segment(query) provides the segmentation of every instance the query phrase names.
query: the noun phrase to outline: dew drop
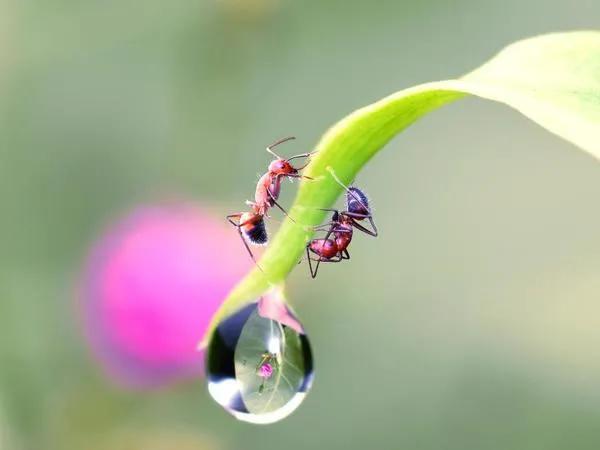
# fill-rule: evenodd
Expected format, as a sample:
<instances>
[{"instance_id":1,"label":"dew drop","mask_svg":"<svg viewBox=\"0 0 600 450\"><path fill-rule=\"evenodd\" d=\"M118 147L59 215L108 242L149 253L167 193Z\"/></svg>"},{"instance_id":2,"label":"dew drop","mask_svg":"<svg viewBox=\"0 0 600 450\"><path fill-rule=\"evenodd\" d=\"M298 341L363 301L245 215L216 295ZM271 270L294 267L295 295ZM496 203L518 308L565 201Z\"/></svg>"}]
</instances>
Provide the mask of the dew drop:
<instances>
[{"instance_id":1,"label":"dew drop","mask_svg":"<svg viewBox=\"0 0 600 450\"><path fill-rule=\"evenodd\" d=\"M213 399L239 420L257 424L267 424L276 422L288 416L301 404L310 388L313 377L313 367L311 351L308 339L301 325L289 308L283 303L267 305L268 298L264 297L258 302L248 305L221 322L212 335L208 347L206 365L209 392Z\"/></svg>"}]
</instances>

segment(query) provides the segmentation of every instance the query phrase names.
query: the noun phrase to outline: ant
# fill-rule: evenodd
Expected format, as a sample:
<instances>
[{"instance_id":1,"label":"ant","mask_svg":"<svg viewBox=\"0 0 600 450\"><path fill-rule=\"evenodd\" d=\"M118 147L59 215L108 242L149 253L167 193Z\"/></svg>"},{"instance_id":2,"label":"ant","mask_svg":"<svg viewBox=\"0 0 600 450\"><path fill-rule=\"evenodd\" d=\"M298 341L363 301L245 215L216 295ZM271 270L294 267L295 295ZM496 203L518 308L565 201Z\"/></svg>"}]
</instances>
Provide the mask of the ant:
<instances>
[{"instance_id":1,"label":"ant","mask_svg":"<svg viewBox=\"0 0 600 450\"><path fill-rule=\"evenodd\" d=\"M348 187L341 182L332 169L328 169L334 180L346 190L346 210L341 212L335 209L320 209L333 212L332 216L330 221L314 228L314 231L327 231L325 238L312 239L307 245L306 251L312 278L316 277L320 263L325 262L337 263L345 259L350 260L350 255L347 249L352 239L354 228L374 237L378 237L378 231L373 219L369 203L367 197L362 190L354 186ZM368 229L358 222L366 219L370 222L372 229ZM316 266L313 271L312 261L317 261ZM318 259L311 258L311 253L316 254Z\"/></svg>"},{"instance_id":2,"label":"ant","mask_svg":"<svg viewBox=\"0 0 600 450\"><path fill-rule=\"evenodd\" d=\"M246 201L251 211L227 215L227 219L237 230L251 258L260 269L248 243L255 245L265 245L268 241L268 235L263 217L268 217L268 210L273 206L277 206L291 221L295 222L277 201L280 193L282 179L287 178L291 180L295 178L314 179L299 173L308 163L301 167L295 167L289 162L295 159L310 157L314 152L299 154L285 159L275 153L272 149L285 142L295 139L295 137L291 136L279 140L273 143L266 148L268 152L277 158L270 163L267 172L259 179L255 192L254 202Z\"/></svg>"},{"instance_id":3,"label":"ant","mask_svg":"<svg viewBox=\"0 0 600 450\"><path fill-rule=\"evenodd\" d=\"M290 163L293 159L310 157L314 152L305 153L293 156L291 158L285 159L275 153L272 149L277 146L288 141L295 139L295 137L291 136L279 140L268 146L265 150L277 158L270 163L268 167L268 171L259 179L255 192L255 198L254 202L246 202L250 206L256 205L259 212L265 215L270 207L277 206L290 220L294 221L281 206L277 202L280 192L282 179L287 178L291 181L295 178L302 178L312 180L314 178L298 173L308 165L308 163L301 167L297 168Z\"/></svg>"}]
</instances>

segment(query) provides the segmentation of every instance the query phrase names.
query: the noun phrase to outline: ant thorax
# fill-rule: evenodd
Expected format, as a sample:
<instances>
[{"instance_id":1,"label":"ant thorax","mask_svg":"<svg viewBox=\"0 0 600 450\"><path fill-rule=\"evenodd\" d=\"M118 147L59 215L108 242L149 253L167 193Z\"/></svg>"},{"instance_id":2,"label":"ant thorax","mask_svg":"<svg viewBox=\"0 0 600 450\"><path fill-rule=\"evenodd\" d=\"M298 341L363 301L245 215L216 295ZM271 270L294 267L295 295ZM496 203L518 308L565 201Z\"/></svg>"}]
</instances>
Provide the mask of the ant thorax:
<instances>
[{"instance_id":1,"label":"ant thorax","mask_svg":"<svg viewBox=\"0 0 600 450\"><path fill-rule=\"evenodd\" d=\"M279 198L281 187L281 177L277 176L272 176L268 188L270 195L270 199L275 201Z\"/></svg>"},{"instance_id":2,"label":"ant thorax","mask_svg":"<svg viewBox=\"0 0 600 450\"><path fill-rule=\"evenodd\" d=\"M334 228L334 232L336 230L342 230L346 231L347 230L352 231L353 222L353 218L343 212L339 214L338 219L334 222L338 222Z\"/></svg>"},{"instance_id":3,"label":"ant thorax","mask_svg":"<svg viewBox=\"0 0 600 450\"><path fill-rule=\"evenodd\" d=\"M265 215L268 209L273 206L279 197L281 188L281 177L266 172L260 179L257 184L257 187L255 193L255 204L260 208L259 213Z\"/></svg>"}]
</instances>

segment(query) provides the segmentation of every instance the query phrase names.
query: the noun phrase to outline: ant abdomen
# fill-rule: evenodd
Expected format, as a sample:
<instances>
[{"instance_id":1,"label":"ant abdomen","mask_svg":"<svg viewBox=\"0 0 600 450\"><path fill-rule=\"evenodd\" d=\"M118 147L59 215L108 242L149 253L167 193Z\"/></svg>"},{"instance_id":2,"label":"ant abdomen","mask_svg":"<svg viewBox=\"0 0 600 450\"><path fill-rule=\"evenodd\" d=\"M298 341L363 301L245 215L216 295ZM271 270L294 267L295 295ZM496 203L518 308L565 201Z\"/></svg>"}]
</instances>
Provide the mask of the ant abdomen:
<instances>
[{"instance_id":1,"label":"ant abdomen","mask_svg":"<svg viewBox=\"0 0 600 450\"><path fill-rule=\"evenodd\" d=\"M370 209L368 199L365 193L358 188L353 186L352 186L347 189L346 196L347 208L348 212L355 214L368 215L370 214Z\"/></svg>"},{"instance_id":2,"label":"ant abdomen","mask_svg":"<svg viewBox=\"0 0 600 450\"><path fill-rule=\"evenodd\" d=\"M254 245L265 245L268 241L268 236L264 219L254 223L251 227L243 228L243 233L250 243Z\"/></svg>"},{"instance_id":3,"label":"ant abdomen","mask_svg":"<svg viewBox=\"0 0 600 450\"><path fill-rule=\"evenodd\" d=\"M311 251L320 257L323 257L328 259L336 256L338 252L338 248L335 239L314 239L308 244L310 251Z\"/></svg>"}]
</instances>

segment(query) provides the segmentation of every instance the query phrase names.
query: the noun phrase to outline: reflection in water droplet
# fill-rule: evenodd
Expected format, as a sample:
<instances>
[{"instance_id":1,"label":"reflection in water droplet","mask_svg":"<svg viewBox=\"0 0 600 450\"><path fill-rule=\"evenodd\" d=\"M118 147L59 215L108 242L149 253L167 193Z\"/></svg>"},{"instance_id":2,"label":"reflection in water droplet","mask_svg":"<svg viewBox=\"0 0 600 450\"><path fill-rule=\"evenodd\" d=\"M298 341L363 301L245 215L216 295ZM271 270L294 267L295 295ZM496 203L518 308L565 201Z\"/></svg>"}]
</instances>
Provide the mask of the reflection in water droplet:
<instances>
[{"instance_id":1,"label":"reflection in water droplet","mask_svg":"<svg viewBox=\"0 0 600 450\"><path fill-rule=\"evenodd\" d=\"M214 399L239 420L260 424L272 423L284 418L296 409L303 400L312 383L313 373L312 355L307 337L304 333L288 325L260 314L258 302L247 306L221 322L212 335L208 348L206 365L209 392ZM288 317L292 317L297 321L287 306L285 306Z\"/></svg>"}]
</instances>

